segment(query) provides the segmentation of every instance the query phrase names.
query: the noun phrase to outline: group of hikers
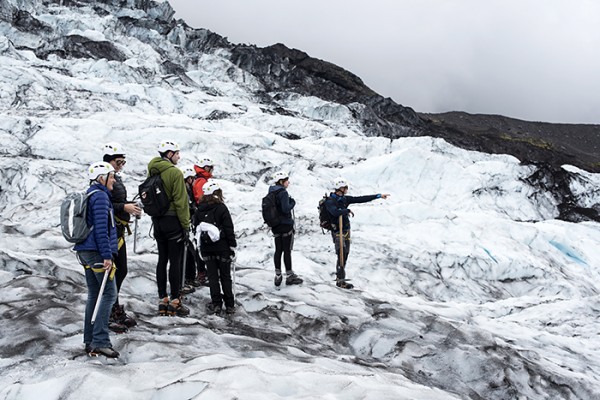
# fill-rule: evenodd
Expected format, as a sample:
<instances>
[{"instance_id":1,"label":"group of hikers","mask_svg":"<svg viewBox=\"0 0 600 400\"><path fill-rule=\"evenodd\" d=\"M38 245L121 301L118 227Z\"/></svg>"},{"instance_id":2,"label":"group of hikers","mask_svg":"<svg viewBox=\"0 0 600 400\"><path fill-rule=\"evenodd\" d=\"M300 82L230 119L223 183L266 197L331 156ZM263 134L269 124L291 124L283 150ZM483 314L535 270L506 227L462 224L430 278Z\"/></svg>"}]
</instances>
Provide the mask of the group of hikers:
<instances>
[{"instance_id":1,"label":"group of hikers","mask_svg":"<svg viewBox=\"0 0 600 400\"><path fill-rule=\"evenodd\" d=\"M86 353L93 356L103 355L114 359L120 355L112 346L108 331L123 332L136 325L136 320L126 313L118 295L127 274L127 254L125 234L131 234L130 223L132 218L139 218L143 211L152 216L153 232L158 248L158 261L156 267L156 279L158 295L158 314L184 317L190 315L190 309L183 304L183 295L190 293L200 286L208 286L211 300L206 307L208 314L220 314L225 306L225 314L235 314L235 306L231 269L237 245L232 217L224 201L222 188L213 178L214 162L208 157L201 158L192 166L177 169L180 158L180 147L175 141L165 140L158 145L158 155L149 162L146 190L139 189L139 201L128 201L128 194L119 174L126 163L126 152L119 143L107 143L104 147L103 161L90 164L87 173L90 185L87 191L87 223L91 229L86 238L74 246L78 260L84 267L88 292L84 322L84 341ZM273 174L269 194L275 197L278 216L276 224L270 225L275 241L274 264L275 270L274 285L278 287L283 283L282 256L286 274L285 285L300 285L303 281L292 269L292 251L295 231L293 213L296 202L288 193L289 173L282 171ZM347 195L349 184L341 178L334 181L331 193L324 202L337 257L336 268L336 286L350 290L353 286L346 280L345 266L350 250L350 204L368 202L379 198L386 199L389 194L378 194L355 197ZM149 211L155 209L157 195L165 197L163 208L160 212Z\"/></svg>"}]
</instances>

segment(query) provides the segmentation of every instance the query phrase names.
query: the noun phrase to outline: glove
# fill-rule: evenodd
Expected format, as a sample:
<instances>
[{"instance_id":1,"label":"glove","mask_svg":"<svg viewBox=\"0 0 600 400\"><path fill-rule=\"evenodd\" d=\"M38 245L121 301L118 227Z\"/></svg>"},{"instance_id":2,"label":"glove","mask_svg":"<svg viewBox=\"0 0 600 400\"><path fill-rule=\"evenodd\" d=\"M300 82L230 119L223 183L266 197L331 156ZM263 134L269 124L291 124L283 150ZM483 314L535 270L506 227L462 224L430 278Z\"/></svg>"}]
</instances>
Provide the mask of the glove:
<instances>
[{"instance_id":1,"label":"glove","mask_svg":"<svg viewBox=\"0 0 600 400\"><path fill-rule=\"evenodd\" d=\"M230 247L230 253L231 251L230 258L232 262L235 262L236 260L236 256L235 249L234 247Z\"/></svg>"},{"instance_id":2,"label":"glove","mask_svg":"<svg viewBox=\"0 0 600 400\"><path fill-rule=\"evenodd\" d=\"M185 242L189 241L189 230L183 229L183 238Z\"/></svg>"}]
</instances>

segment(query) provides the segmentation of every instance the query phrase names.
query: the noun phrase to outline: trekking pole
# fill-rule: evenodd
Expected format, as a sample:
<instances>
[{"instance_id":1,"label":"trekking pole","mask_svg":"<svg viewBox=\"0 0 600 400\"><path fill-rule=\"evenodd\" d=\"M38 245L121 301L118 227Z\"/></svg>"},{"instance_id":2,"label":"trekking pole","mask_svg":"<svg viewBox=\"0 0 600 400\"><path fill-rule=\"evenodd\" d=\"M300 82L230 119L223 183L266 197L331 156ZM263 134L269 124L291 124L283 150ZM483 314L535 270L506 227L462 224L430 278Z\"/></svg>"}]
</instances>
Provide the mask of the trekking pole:
<instances>
[{"instance_id":1,"label":"trekking pole","mask_svg":"<svg viewBox=\"0 0 600 400\"><path fill-rule=\"evenodd\" d=\"M236 293L236 278L235 280L236 274L236 264L235 260L232 259L232 263L231 261L233 271L232 276L232 286L234 298L235 301Z\"/></svg>"},{"instance_id":2,"label":"trekking pole","mask_svg":"<svg viewBox=\"0 0 600 400\"><path fill-rule=\"evenodd\" d=\"M189 239L184 235L184 249L183 262L182 273L181 288L183 288L185 283L186 266L187 262L188 242Z\"/></svg>"},{"instance_id":3,"label":"trekking pole","mask_svg":"<svg viewBox=\"0 0 600 400\"><path fill-rule=\"evenodd\" d=\"M134 225L134 231L133 250L136 255L137 253L137 241L138 225L138 221L139 217L136 216L135 222Z\"/></svg>"},{"instance_id":4,"label":"trekking pole","mask_svg":"<svg viewBox=\"0 0 600 400\"><path fill-rule=\"evenodd\" d=\"M340 214L338 223L339 229L339 241L340 249L339 253L340 261L340 268L344 270L344 248L343 227L343 218Z\"/></svg>"},{"instance_id":5,"label":"trekking pole","mask_svg":"<svg viewBox=\"0 0 600 400\"><path fill-rule=\"evenodd\" d=\"M93 325L95 321L99 308L101 301L102 296L105 289L106 283L110 272L112 268L112 265L111 268L110 268L105 271L103 279L98 296L96 302L95 306L91 319L91 324Z\"/></svg>"},{"instance_id":6,"label":"trekking pole","mask_svg":"<svg viewBox=\"0 0 600 400\"><path fill-rule=\"evenodd\" d=\"M141 217L140 215L136 215L135 217L134 232L134 239L133 250L135 254L138 254L137 249L138 226L138 222ZM143 205L141 201L137 199L136 204L139 208L143 209Z\"/></svg>"}]
</instances>

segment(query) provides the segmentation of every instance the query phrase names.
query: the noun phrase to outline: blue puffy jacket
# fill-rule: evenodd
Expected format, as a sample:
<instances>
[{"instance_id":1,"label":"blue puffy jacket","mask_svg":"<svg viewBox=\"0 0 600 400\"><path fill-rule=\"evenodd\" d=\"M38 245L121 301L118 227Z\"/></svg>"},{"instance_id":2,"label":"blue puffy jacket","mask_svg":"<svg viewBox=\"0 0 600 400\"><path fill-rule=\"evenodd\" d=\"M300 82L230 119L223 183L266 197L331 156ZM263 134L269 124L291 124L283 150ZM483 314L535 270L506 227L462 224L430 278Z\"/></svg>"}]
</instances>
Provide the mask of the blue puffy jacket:
<instances>
[{"instance_id":1,"label":"blue puffy jacket","mask_svg":"<svg viewBox=\"0 0 600 400\"><path fill-rule=\"evenodd\" d=\"M118 253L116 223L115 225L114 212L111 200L111 194L107 187L98 183L93 183L87 190L88 193L94 190L98 190L88 198L87 217L88 224L94 228L84 242L75 245L74 250L78 251L85 250L95 251L99 252L103 259L112 259L114 253Z\"/></svg>"}]
</instances>

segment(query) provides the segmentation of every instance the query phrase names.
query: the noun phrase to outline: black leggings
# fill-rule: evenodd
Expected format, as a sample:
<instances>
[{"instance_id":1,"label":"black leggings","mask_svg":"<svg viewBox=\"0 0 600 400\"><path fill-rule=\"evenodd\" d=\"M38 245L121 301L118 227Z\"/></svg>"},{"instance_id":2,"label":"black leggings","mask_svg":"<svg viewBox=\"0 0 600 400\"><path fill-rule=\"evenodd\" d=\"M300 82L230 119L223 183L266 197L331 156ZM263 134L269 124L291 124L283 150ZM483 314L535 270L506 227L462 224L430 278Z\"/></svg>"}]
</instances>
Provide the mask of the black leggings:
<instances>
[{"instance_id":1,"label":"black leggings","mask_svg":"<svg viewBox=\"0 0 600 400\"><path fill-rule=\"evenodd\" d=\"M155 239L157 243L158 251L159 255L156 270L157 286L159 298L167 297L167 264L170 264L168 270L168 280L170 285L171 299L175 299L180 297L182 261L184 247L183 236L183 231L177 217L173 216L164 216L166 217L153 218Z\"/></svg>"},{"instance_id":2,"label":"black leggings","mask_svg":"<svg viewBox=\"0 0 600 400\"><path fill-rule=\"evenodd\" d=\"M117 297L115 304L118 306L119 302L118 294L128 272L127 259L127 253L126 244L123 237L123 244L119 249L117 255L114 260L116 268L115 279L116 277Z\"/></svg>"},{"instance_id":3,"label":"black leggings","mask_svg":"<svg viewBox=\"0 0 600 400\"><path fill-rule=\"evenodd\" d=\"M223 301L224 301L226 307L234 307L234 297L232 288L231 267L231 262L228 254L213 254L207 255L203 253L203 257L205 261L210 290L211 302L215 305L221 306Z\"/></svg>"},{"instance_id":4,"label":"black leggings","mask_svg":"<svg viewBox=\"0 0 600 400\"><path fill-rule=\"evenodd\" d=\"M188 248L186 264L185 271L185 279L191 281L195 279L197 273L206 273L206 269L204 261L200 257L198 251L191 242L188 244Z\"/></svg>"},{"instance_id":5,"label":"black leggings","mask_svg":"<svg viewBox=\"0 0 600 400\"><path fill-rule=\"evenodd\" d=\"M292 261L291 254L293 242L294 234L293 230L287 233L281 234L275 234L275 244L274 263L276 271L281 269L281 259L283 254L283 259L286 271L292 271Z\"/></svg>"}]
</instances>

